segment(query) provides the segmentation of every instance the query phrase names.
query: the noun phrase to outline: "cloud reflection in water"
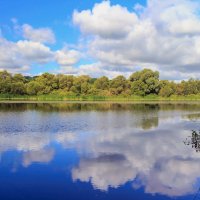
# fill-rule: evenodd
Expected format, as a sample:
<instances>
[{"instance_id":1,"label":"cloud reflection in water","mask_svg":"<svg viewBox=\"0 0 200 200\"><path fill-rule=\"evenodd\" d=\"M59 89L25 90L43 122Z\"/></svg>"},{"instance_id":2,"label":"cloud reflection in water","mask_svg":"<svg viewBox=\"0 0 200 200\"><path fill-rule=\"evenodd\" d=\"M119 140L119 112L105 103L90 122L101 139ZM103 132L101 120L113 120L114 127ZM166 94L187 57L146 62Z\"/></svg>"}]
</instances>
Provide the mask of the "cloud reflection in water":
<instances>
[{"instance_id":1,"label":"cloud reflection in water","mask_svg":"<svg viewBox=\"0 0 200 200\"><path fill-rule=\"evenodd\" d=\"M0 125L4 131L0 133L0 155L8 151L14 150L22 153L21 165L27 168L33 163L50 163L56 155L56 148L52 143L59 144L64 149L70 148L75 150L80 158L79 163L72 167L71 173L73 181L91 182L94 187L106 192L109 188L116 188L131 181L133 189L144 187L146 193L156 194L157 193L169 196L181 196L195 193L199 187L198 179L200 176L200 155L187 146L184 146L183 141L190 133L194 126L197 126L198 116L197 109L190 111L184 110L178 110L165 106L161 107L153 105L149 107L142 106L141 111L137 110L115 110L100 112L95 112L91 110L88 112L76 112L72 113L64 112L48 115L49 111L45 113L36 112L34 118L36 124L29 125L29 128L26 126L26 131L19 131L15 133L5 132L7 127L7 118L2 115L1 119L5 119L4 124ZM36 132L38 127L44 127L44 124L48 124L50 131L45 129L40 132ZM29 120L27 118L32 112L30 110L28 115L22 116L32 123L32 114ZM22 121L15 125L20 130L19 124L27 123ZM58 127L52 132L54 125ZM74 129L68 129L72 124ZM32 127L33 131L27 132ZM18 113L17 118L20 118Z\"/></svg>"}]
</instances>

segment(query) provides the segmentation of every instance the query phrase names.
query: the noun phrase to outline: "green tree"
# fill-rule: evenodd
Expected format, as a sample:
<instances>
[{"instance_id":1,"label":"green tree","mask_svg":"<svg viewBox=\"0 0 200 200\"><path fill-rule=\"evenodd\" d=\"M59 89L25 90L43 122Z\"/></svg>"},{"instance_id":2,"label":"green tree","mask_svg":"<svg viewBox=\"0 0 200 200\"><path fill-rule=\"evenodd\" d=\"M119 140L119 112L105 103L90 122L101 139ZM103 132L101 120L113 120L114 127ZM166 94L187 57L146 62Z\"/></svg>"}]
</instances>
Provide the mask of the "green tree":
<instances>
[{"instance_id":1,"label":"green tree","mask_svg":"<svg viewBox=\"0 0 200 200\"><path fill-rule=\"evenodd\" d=\"M187 81L183 81L179 83L175 83L171 81L163 80L159 81L159 74L157 71L153 71L149 69L144 69L144 70L136 72L131 75L128 80L123 76L118 76L110 80L105 76L98 78L92 78L86 75L78 76L66 75L60 74L56 75L48 73L45 73L41 75L32 77L28 76L24 76L21 74L16 74L12 75L6 71L0 71L0 94L6 94L23 95L27 94L32 95L51 94L63 96L68 95L88 95L103 96L118 95L127 97L133 94L143 96L151 94L158 94L164 97L168 97L175 94L178 95L193 95L200 94L200 80L190 79Z\"/></svg>"},{"instance_id":2,"label":"green tree","mask_svg":"<svg viewBox=\"0 0 200 200\"><path fill-rule=\"evenodd\" d=\"M97 89L106 90L109 88L109 79L105 76L103 76L97 79L96 80L94 83L94 87Z\"/></svg>"},{"instance_id":3,"label":"green tree","mask_svg":"<svg viewBox=\"0 0 200 200\"><path fill-rule=\"evenodd\" d=\"M75 77L74 80L72 88L71 86L71 91L79 95L81 94L85 94L84 95L88 93L88 92L91 88L90 82L89 84L91 78L90 77L86 75L81 75L83 76Z\"/></svg>"},{"instance_id":4,"label":"green tree","mask_svg":"<svg viewBox=\"0 0 200 200\"><path fill-rule=\"evenodd\" d=\"M19 74L15 74L12 79L14 83L15 82L19 82L26 83L27 81L27 80L23 75Z\"/></svg>"},{"instance_id":5,"label":"green tree","mask_svg":"<svg viewBox=\"0 0 200 200\"><path fill-rule=\"evenodd\" d=\"M58 89L58 79L59 78L55 77L55 75L47 73L46 73L42 74L43 75L37 77L34 81L38 83L39 85L40 83L40 91L37 92L40 94L47 94L51 93L54 89Z\"/></svg>"},{"instance_id":6,"label":"green tree","mask_svg":"<svg viewBox=\"0 0 200 200\"><path fill-rule=\"evenodd\" d=\"M171 81L163 80L165 81L161 81L160 84L161 90L160 88L159 94L160 96L165 97L169 97L174 94L175 94L176 88L176 84L173 82L169 82Z\"/></svg>"},{"instance_id":7,"label":"green tree","mask_svg":"<svg viewBox=\"0 0 200 200\"><path fill-rule=\"evenodd\" d=\"M40 90L41 92L44 88L39 82L35 81L32 81L28 83L27 86L27 93L30 95L36 95L40 93Z\"/></svg>"},{"instance_id":8,"label":"green tree","mask_svg":"<svg viewBox=\"0 0 200 200\"><path fill-rule=\"evenodd\" d=\"M11 94L15 94L22 95L26 94L26 88L24 83L19 81L17 82L15 82L11 84Z\"/></svg>"},{"instance_id":9,"label":"green tree","mask_svg":"<svg viewBox=\"0 0 200 200\"><path fill-rule=\"evenodd\" d=\"M131 83L131 87L132 91L133 94L142 95L142 96L150 94L158 94L160 89L159 78L159 72L157 71L153 71L149 69L148 69L141 70L143 71L133 73L129 78L129 79Z\"/></svg>"},{"instance_id":10,"label":"green tree","mask_svg":"<svg viewBox=\"0 0 200 200\"><path fill-rule=\"evenodd\" d=\"M74 76L70 75L62 75L62 74L58 76L59 82L59 89L64 89L62 90L70 91L70 90L73 85L74 80Z\"/></svg>"},{"instance_id":11,"label":"green tree","mask_svg":"<svg viewBox=\"0 0 200 200\"><path fill-rule=\"evenodd\" d=\"M173 91L172 87L169 86L171 85L165 85L164 87L160 89L159 95L163 97L170 97L173 93L174 95L174 89Z\"/></svg>"},{"instance_id":12,"label":"green tree","mask_svg":"<svg viewBox=\"0 0 200 200\"><path fill-rule=\"evenodd\" d=\"M11 74L6 71L1 71L0 74L0 93L5 94L7 94L11 92L11 86L12 78Z\"/></svg>"},{"instance_id":13,"label":"green tree","mask_svg":"<svg viewBox=\"0 0 200 200\"><path fill-rule=\"evenodd\" d=\"M145 96L147 89L148 85L147 87L147 83L146 85L143 81L140 80L138 80L131 83L131 88L132 94L133 94L141 96Z\"/></svg>"},{"instance_id":14,"label":"green tree","mask_svg":"<svg viewBox=\"0 0 200 200\"><path fill-rule=\"evenodd\" d=\"M129 86L128 82L124 76L120 75L121 76L118 76L115 78L111 80L110 85L110 90L111 94L115 95L119 95L120 94L128 88L129 88Z\"/></svg>"}]
</instances>

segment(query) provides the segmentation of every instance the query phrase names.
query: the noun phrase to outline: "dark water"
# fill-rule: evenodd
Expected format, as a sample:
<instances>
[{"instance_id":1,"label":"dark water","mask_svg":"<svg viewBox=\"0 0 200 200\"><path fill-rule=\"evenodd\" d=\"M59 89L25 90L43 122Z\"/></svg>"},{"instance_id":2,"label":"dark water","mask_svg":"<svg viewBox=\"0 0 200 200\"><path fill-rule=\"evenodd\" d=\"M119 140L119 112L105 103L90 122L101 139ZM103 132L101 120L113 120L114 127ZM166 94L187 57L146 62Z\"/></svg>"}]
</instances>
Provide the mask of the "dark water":
<instances>
[{"instance_id":1,"label":"dark water","mask_svg":"<svg viewBox=\"0 0 200 200\"><path fill-rule=\"evenodd\" d=\"M0 103L0 200L7 200L67 200L75 199L100 200L120 199L133 200L167 200L171 199L192 200L198 192L200 185L200 156L198 138L200 127L200 104L102 104L48 104L10 104Z\"/></svg>"}]
</instances>

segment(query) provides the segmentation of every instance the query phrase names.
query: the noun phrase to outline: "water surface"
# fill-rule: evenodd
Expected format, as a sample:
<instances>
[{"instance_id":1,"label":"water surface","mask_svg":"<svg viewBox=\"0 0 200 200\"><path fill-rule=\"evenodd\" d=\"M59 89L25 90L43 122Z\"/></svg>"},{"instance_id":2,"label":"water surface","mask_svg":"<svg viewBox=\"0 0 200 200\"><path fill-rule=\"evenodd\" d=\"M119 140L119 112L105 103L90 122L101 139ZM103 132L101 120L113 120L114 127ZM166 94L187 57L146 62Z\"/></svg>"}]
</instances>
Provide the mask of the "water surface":
<instances>
[{"instance_id":1,"label":"water surface","mask_svg":"<svg viewBox=\"0 0 200 200\"><path fill-rule=\"evenodd\" d=\"M194 131L199 134L200 126L200 104L185 104L181 103L171 104L85 104L49 103L0 103L0 199L5 200L44 200L84 199L91 200L125 199L148 200L194 199L200 187L200 155L198 143L193 141Z\"/></svg>"}]
</instances>

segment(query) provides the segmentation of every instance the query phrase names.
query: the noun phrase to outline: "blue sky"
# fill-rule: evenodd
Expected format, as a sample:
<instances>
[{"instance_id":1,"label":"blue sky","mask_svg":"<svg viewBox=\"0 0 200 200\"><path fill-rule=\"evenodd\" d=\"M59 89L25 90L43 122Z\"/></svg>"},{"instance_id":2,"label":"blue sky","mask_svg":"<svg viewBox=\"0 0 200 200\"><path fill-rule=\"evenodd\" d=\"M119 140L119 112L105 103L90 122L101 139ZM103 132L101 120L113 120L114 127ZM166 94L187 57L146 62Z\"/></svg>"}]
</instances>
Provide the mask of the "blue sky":
<instances>
[{"instance_id":1,"label":"blue sky","mask_svg":"<svg viewBox=\"0 0 200 200\"><path fill-rule=\"evenodd\" d=\"M45 0L42 1L38 0L21 0L17 1L9 0L0 0L0 19L1 29L5 37L10 40L15 41L20 39L19 35L13 34L13 19L15 19L22 24L26 23L36 28L43 27L50 27L54 32L57 40L56 44L52 45L51 48L55 50L61 48L65 43L70 44L76 44L79 38L80 32L72 23L72 17L74 10L78 10L91 9L95 3L99 3L103 1L99 0L97 1L91 0L83 0L85 1L77 0L70 1L66 0L53 1ZM110 3L123 5L132 11L134 3L139 2L144 4L146 1L135 1L125 0L122 1L118 0L114 0ZM34 74L51 70L53 66L54 68L55 62L47 64L43 70L36 65L29 71ZM83 63L90 63L90 59L82 62Z\"/></svg>"},{"instance_id":2,"label":"blue sky","mask_svg":"<svg viewBox=\"0 0 200 200\"><path fill-rule=\"evenodd\" d=\"M97 77L102 75L106 75L112 77L122 74L128 77L132 72L146 68L150 68L154 70L159 70L163 79L181 80L191 77L197 78L200 77L199 62L200 51L198 47L200 40L200 20L198 14L200 10L199 2L194 0L137 0L133 1L129 0L113 0L107 1L95 0L60 0L56 1L42 0L20 0L16 1L10 0L0 0L0 69L5 69L11 72L15 73L19 72L25 74L39 74L47 71L53 73L76 74L74 75L87 74Z\"/></svg>"},{"instance_id":3,"label":"blue sky","mask_svg":"<svg viewBox=\"0 0 200 200\"><path fill-rule=\"evenodd\" d=\"M74 10L79 10L92 9L95 3L99 3L103 1L99 0L60 0L56 1L42 0L20 0L16 1L10 0L0 0L0 22L2 30L8 38L12 40L16 40L16 37L10 33L8 29L8 25L11 28L13 24L11 19L15 18L21 23L31 24L34 27L49 27L53 30L55 34L57 39L57 43L53 48L60 48L65 42L70 43L76 43L79 37L79 30L73 26L72 21L72 17ZM134 10L133 9L134 4L139 3L145 5L146 1L144 0L135 1L125 0L112 0L110 4L119 4L125 6L130 10Z\"/></svg>"}]
</instances>

